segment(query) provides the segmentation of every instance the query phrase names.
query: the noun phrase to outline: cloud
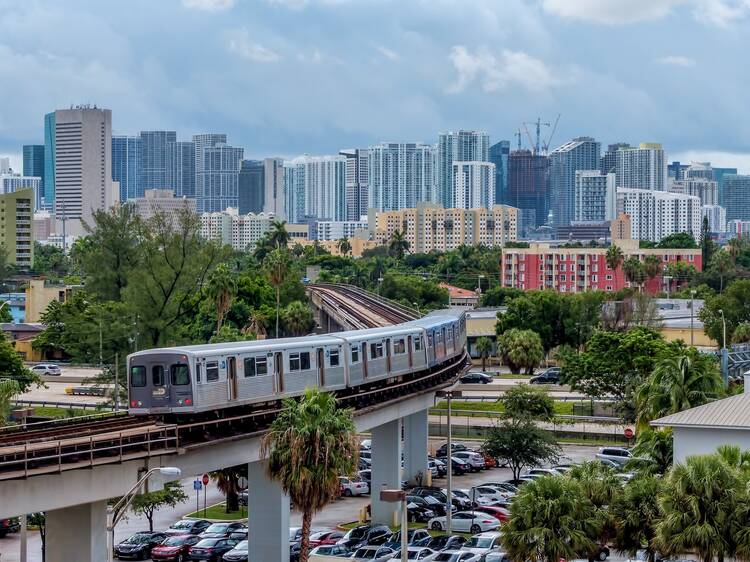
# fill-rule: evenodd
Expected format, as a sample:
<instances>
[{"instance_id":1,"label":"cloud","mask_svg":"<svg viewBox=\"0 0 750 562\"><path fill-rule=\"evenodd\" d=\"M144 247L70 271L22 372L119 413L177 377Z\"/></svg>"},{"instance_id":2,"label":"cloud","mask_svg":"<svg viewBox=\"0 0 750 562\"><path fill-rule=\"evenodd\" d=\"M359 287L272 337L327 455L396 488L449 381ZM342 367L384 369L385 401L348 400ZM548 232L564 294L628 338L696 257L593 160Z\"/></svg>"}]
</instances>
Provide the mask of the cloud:
<instances>
[{"instance_id":1,"label":"cloud","mask_svg":"<svg viewBox=\"0 0 750 562\"><path fill-rule=\"evenodd\" d=\"M250 41L247 29L236 32L229 42L229 51L241 57L254 62L261 63L273 63L281 60L281 56L272 50L260 44Z\"/></svg>"},{"instance_id":2,"label":"cloud","mask_svg":"<svg viewBox=\"0 0 750 562\"><path fill-rule=\"evenodd\" d=\"M684 0L550 0L543 0L543 9L548 13L567 19L586 21L594 23L611 25L626 24L642 21L658 19L667 15L673 7L684 2Z\"/></svg>"},{"instance_id":3,"label":"cloud","mask_svg":"<svg viewBox=\"0 0 750 562\"><path fill-rule=\"evenodd\" d=\"M695 19L704 23L709 23L719 27L726 27L730 24L746 17L750 11L750 0L695 0L695 6L693 12Z\"/></svg>"},{"instance_id":4,"label":"cloud","mask_svg":"<svg viewBox=\"0 0 750 562\"><path fill-rule=\"evenodd\" d=\"M720 167L725 167L738 168L738 173L742 174L750 173L750 153L734 152L729 152L714 150L689 150L668 155L670 160L676 160L682 162L710 162L713 166Z\"/></svg>"},{"instance_id":5,"label":"cloud","mask_svg":"<svg viewBox=\"0 0 750 562\"><path fill-rule=\"evenodd\" d=\"M544 62L521 51L502 50L499 59L486 50L479 49L476 53L471 53L464 45L457 45L452 48L449 58L457 74L456 80L448 89L448 93L458 93L463 91L474 81L480 82L482 89L487 92L492 92L505 89L513 85L520 86L531 91L543 91L559 82Z\"/></svg>"},{"instance_id":6,"label":"cloud","mask_svg":"<svg viewBox=\"0 0 750 562\"><path fill-rule=\"evenodd\" d=\"M232 8L235 4L235 0L182 0L182 3L185 8L203 11L224 11Z\"/></svg>"},{"instance_id":7,"label":"cloud","mask_svg":"<svg viewBox=\"0 0 750 562\"><path fill-rule=\"evenodd\" d=\"M675 55L670 55L655 59L655 62L662 65L668 65L682 67L691 67L695 65L695 60L691 58L685 56Z\"/></svg>"},{"instance_id":8,"label":"cloud","mask_svg":"<svg viewBox=\"0 0 750 562\"><path fill-rule=\"evenodd\" d=\"M392 61L397 61L401 59L400 55L396 52L384 46L377 46L376 48L378 52L386 58Z\"/></svg>"},{"instance_id":9,"label":"cloud","mask_svg":"<svg viewBox=\"0 0 750 562\"><path fill-rule=\"evenodd\" d=\"M279 5L290 9L297 10L305 8L308 4L310 0L265 0L270 4L275 5Z\"/></svg>"}]
</instances>

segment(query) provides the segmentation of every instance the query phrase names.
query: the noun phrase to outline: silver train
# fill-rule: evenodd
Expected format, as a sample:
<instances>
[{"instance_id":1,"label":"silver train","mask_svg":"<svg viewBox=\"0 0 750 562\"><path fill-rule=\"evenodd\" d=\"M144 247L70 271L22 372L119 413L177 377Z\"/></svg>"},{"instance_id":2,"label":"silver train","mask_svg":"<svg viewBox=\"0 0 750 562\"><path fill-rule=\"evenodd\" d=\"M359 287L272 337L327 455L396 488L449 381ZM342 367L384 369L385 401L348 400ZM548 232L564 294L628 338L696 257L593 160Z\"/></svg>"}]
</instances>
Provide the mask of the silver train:
<instances>
[{"instance_id":1,"label":"silver train","mask_svg":"<svg viewBox=\"0 0 750 562\"><path fill-rule=\"evenodd\" d=\"M128 356L129 413L137 415L152 414L194 414L275 401L287 397L300 395L309 387L352 393L383 387L408 375L437 367L464 353L466 338L466 315L460 311L440 311L420 319L389 327L343 332L328 335L161 348L137 352Z\"/></svg>"}]
</instances>

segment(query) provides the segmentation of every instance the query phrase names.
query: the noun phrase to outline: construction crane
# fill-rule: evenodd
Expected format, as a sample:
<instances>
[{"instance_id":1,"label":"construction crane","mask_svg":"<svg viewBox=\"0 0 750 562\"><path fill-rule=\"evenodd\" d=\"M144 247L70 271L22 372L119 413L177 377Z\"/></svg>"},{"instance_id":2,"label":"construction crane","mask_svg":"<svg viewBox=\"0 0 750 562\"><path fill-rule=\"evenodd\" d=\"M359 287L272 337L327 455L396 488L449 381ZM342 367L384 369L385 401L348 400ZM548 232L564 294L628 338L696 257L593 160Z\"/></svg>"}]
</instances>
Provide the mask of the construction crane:
<instances>
[{"instance_id":1,"label":"construction crane","mask_svg":"<svg viewBox=\"0 0 750 562\"><path fill-rule=\"evenodd\" d=\"M559 113L552 127L550 134L547 139L543 144L544 154L548 154L551 142L552 139L556 131L561 115L560 113Z\"/></svg>"},{"instance_id":2,"label":"construction crane","mask_svg":"<svg viewBox=\"0 0 750 562\"><path fill-rule=\"evenodd\" d=\"M518 129L513 135L517 140L517 150L521 150L522 146L521 141L521 137L522 137L520 129Z\"/></svg>"},{"instance_id":3,"label":"construction crane","mask_svg":"<svg viewBox=\"0 0 750 562\"><path fill-rule=\"evenodd\" d=\"M524 122L523 126L535 154L548 154L550 144L557 127L561 114L558 114L557 118L553 124L548 122L542 122L539 116L535 122ZM542 141L541 130L542 126L551 128L551 132L546 141ZM535 140L533 139L527 125L533 125L535 128Z\"/></svg>"}]
</instances>

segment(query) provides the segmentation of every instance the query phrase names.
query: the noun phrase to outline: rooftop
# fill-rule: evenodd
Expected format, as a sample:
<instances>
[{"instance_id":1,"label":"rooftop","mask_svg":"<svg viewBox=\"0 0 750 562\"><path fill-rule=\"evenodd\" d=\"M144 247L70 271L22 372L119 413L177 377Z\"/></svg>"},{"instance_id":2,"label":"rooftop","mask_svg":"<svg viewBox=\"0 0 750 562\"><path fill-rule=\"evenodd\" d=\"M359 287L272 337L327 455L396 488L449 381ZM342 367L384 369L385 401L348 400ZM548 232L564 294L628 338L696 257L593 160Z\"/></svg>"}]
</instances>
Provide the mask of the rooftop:
<instances>
[{"instance_id":1,"label":"rooftop","mask_svg":"<svg viewBox=\"0 0 750 562\"><path fill-rule=\"evenodd\" d=\"M716 401L661 418L652 422L651 425L657 427L693 427L711 429L750 429L750 394L745 393Z\"/></svg>"}]
</instances>

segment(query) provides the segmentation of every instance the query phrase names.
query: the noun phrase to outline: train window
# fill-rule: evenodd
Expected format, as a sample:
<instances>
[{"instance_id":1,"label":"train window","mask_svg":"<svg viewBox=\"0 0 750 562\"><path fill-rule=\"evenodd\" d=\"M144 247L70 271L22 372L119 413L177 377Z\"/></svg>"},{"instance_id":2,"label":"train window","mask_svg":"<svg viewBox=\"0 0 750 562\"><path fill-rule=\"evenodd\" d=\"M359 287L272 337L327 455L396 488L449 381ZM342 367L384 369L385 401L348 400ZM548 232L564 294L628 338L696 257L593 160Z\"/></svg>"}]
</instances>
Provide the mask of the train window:
<instances>
[{"instance_id":1,"label":"train window","mask_svg":"<svg viewBox=\"0 0 750 562\"><path fill-rule=\"evenodd\" d=\"M142 366L132 366L131 369L131 387L146 387L146 368Z\"/></svg>"},{"instance_id":2,"label":"train window","mask_svg":"<svg viewBox=\"0 0 750 562\"><path fill-rule=\"evenodd\" d=\"M421 351L422 349L422 337L421 335L415 338L414 339L414 350L417 351Z\"/></svg>"},{"instance_id":3,"label":"train window","mask_svg":"<svg viewBox=\"0 0 750 562\"><path fill-rule=\"evenodd\" d=\"M164 368L160 365L156 365L152 367L152 380L153 386L164 386L165 384Z\"/></svg>"},{"instance_id":4,"label":"train window","mask_svg":"<svg viewBox=\"0 0 750 562\"><path fill-rule=\"evenodd\" d=\"M359 347L357 346L351 346L351 361L353 364L359 362Z\"/></svg>"},{"instance_id":5,"label":"train window","mask_svg":"<svg viewBox=\"0 0 750 562\"><path fill-rule=\"evenodd\" d=\"M268 368L267 361L266 357L256 357L256 364L255 364L257 376L263 376L268 374Z\"/></svg>"},{"instance_id":6,"label":"train window","mask_svg":"<svg viewBox=\"0 0 750 562\"><path fill-rule=\"evenodd\" d=\"M329 351L329 366L334 367L339 366L339 350L337 349L332 349L330 350Z\"/></svg>"},{"instance_id":7,"label":"train window","mask_svg":"<svg viewBox=\"0 0 750 562\"><path fill-rule=\"evenodd\" d=\"M256 376L255 361L255 357L244 358L244 377L252 377Z\"/></svg>"},{"instance_id":8,"label":"train window","mask_svg":"<svg viewBox=\"0 0 750 562\"><path fill-rule=\"evenodd\" d=\"M428 335L428 343L429 347L433 347L434 346L433 339L433 335L434 334L430 333Z\"/></svg>"},{"instance_id":9,"label":"train window","mask_svg":"<svg viewBox=\"0 0 750 562\"><path fill-rule=\"evenodd\" d=\"M300 353L289 353L289 361L290 371L310 370L310 352L302 352Z\"/></svg>"},{"instance_id":10,"label":"train window","mask_svg":"<svg viewBox=\"0 0 750 562\"><path fill-rule=\"evenodd\" d=\"M379 358L383 356L383 343L370 343L370 351L371 359L375 359Z\"/></svg>"},{"instance_id":11,"label":"train window","mask_svg":"<svg viewBox=\"0 0 750 562\"><path fill-rule=\"evenodd\" d=\"M190 381L188 365L182 364L173 364L170 368L170 376L172 385L189 385Z\"/></svg>"},{"instance_id":12,"label":"train window","mask_svg":"<svg viewBox=\"0 0 750 562\"><path fill-rule=\"evenodd\" d=\"M219 367L217 361L206 362L206 381L208 382L213 381L217 381L219 378Z\"/></svg>"},{"instance_id":13,"label":"train window","mask_svg":"<svg viewBox=\"0 0 750 562\"><path fill-rule=\"evenodd\" d=\"M196 381L197 383L201 383L201 377L202 367L201 363L197 362L196 363Z\"/></svg>"},{"instance_id":14,"label":"train window","mask_svg":"<svg viewBox=\"0 0 750 562\"><path fill-rule=\"evenodd\" d=\"M394 340L393 345L393 349L394 355L402 354L406 352L406 348L404 339L397 339L399 340Z\"/></svg>"}]
</instances>

